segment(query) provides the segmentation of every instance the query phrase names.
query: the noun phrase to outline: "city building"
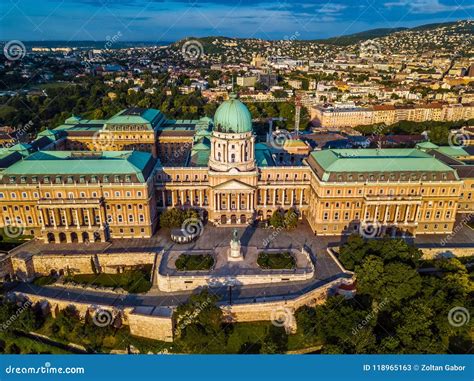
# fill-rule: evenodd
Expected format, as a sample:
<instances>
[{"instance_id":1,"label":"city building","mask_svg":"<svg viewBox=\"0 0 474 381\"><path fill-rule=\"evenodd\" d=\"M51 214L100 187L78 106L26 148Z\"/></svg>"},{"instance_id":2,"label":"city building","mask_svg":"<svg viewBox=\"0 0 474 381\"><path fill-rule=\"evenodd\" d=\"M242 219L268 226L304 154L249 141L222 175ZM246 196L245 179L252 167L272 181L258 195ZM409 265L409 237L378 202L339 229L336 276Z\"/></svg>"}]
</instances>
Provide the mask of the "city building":
<instances>
[{"instance_id":1,"label":"city building","mask_svg":"<svg viewBox=\"0 0 474 381\"><path fill-rule=\"evenodd\" d=\"M423 122L426 121L448 121L469 120L474 118L474 104L452 104L448 105L436 104L420 105L408 107L385 105L370 107L352 107L348 108L315 106L311 108L311 118L317 125L328 128L355 127L361 125L366 125L384 123L388 125L403 121Z\"/></svg>"}]
</instances>

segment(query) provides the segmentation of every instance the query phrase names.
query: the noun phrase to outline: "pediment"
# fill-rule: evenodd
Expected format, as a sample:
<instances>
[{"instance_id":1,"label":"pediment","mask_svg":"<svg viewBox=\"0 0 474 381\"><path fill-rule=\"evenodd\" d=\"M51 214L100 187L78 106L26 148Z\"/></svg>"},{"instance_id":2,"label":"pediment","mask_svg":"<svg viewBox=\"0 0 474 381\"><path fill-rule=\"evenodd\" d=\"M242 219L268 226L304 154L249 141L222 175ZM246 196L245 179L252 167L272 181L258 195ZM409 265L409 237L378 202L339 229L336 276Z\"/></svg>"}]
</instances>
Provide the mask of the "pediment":
<instances>
[{"instance_id":1,"label":"pediment","mask_svg":"<svg viewBox=\"0 0 474 381\"><path fill-rule=\"evenodd\" d=\"M237 180L229 180L214 187L215 190L253 190L254 188L252 186Z\"/></svg>"}]
</instances>

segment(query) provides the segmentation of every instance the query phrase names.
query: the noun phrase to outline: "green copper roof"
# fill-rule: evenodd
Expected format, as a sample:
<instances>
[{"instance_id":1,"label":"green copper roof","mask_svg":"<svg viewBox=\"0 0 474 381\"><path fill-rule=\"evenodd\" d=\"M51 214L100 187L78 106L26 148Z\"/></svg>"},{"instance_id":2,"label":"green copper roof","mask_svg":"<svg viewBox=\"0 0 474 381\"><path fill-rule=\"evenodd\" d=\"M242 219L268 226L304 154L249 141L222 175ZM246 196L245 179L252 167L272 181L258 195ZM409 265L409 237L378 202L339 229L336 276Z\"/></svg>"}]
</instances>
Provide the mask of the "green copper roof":
<instances>
[{"instance_id":1,"label":"green copper roof","mask_svg":"<svg viewBox=\"0 0 474 381\"><path fill-rule=\"evenodd\" d=\"M465 156L469 156L469 153L462 148L461 146L457 147L447 146L441 146L436 149L436 151L437 151L448 156L456 158L457 157Z\"/></svg>"},{"instance_id":2,"label":"green copper roof","mask_svg":"<svg viewBox=\"0 0 474 381\"><path fill-rule=\"evenodd\" d=\"M2 175L69 175L136 174L140 181L145 181L143 172L153 159L150 153L135 151L121 151L87 152L81 151L77 152L71 151L41 151L35 153L5 169Z\"/></svg>"},{"instance_id":3,"label":"green copper roof","mask_svg":"<svg viewBox=\"0 0 474 381\"><path fill-rule=\"evenodd\" d=\"M426 142L423 142L416 144L416 147L422 149L432 149L437 148L439 147L435 144L429 141L424 141Z\"/></svg>"},{"instance_id":4,"label":"green copper roof","mask_svg":"<svg viewBox=\"0 0 474 381\"><path fill-rule=\"evenodd\" d=\"M126 125L131 124L144 124L148 125L151 129L160 120L165 118L158 109L151 109L130 108L121 111L106 121L106 129L107 125L124 124Z\"/></svg>"},{"instance_id":5,"label":"green copper roof","mask_svg":"<svg viewBox=\"0 0 474 381\"><path fill-rule=\"evenodd\" d=\"M314 151L310 154L326 172L407 172L420 171L424 172L431 171L440 171L451 172L454 170L432 156L426 153L416 149L327 149L329 150Z\"/></svg>"},{"instance_id":6,"label":"green copper roof","mask_svg":"<svg viewBox=\"0 0 474 381\"><path fill-rule=\"evenodd\" d=\"M263 143L257 143L255 146L255 157L257 165L257 166L262 167L274 166L275 164L273 159L272 156L271 150L267 144Z\"/></svg>"},{"instance_id":7,"label":"green copper roof","mask_svg":"<svg viewBox=\"0 0 474 381\"><path fill-rule=\"evenodd\" d=\"M230 133L244 133L252 131L252 117L247 107L237 99L235 95L231 95L230 99L222 103L217 110L214 117L214 128L221 132Z\"/></svg>"}]
</instances>

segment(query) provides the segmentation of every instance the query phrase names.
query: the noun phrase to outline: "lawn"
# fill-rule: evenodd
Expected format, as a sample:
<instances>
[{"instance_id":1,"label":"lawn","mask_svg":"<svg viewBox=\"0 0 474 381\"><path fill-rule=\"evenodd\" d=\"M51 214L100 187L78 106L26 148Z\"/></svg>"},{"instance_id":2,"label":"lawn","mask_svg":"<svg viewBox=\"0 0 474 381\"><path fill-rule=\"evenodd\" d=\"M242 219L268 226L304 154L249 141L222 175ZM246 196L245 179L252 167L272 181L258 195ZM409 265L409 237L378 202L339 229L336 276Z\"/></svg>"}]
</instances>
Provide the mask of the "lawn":
<instances>
[{"instance_id":1,"label":"lawn","mask_svg":"<svg viewBox=\"0 0 474 381\"><path fill-rule=\"evenodd\" d=\"M190 271L207 270L211 269L214 264L214 259L212 255L208 254L181 254L178 258L175 263L176 268L180 271Z\"/></svg>"},{"instance_id":2,"label":"lawn","mask_svg":"<svg viewBox=\"0 0 474 381\"><path fill-rule=\"evenodd\" d=\"M13 333L0 332L0 353L12 353L19 352L23 354L67 354L72 353L66 350L58 348L54 346L46 344L34 339L20 336Z\"/></svg>"},{"instance_id":3,"label":"lawn","mask_svg":"<svg viewBox=\"0 0 474 381\"><path fill-rule=\"evenodd\" d=\"M105 287L120 287L130 293L143 293L149 291L151 287L150 276L151 278L151 265L147 265L140 269L132 270L127 270L122 273L112 274L107 273L95 274L77 274L64 277L66 282L72 282L89 285Z\"/></svg>"},{"instance_id":4,"label":"lawn","mask_svg":"<svg viewBox=\"0 0 474 381\"><path fill-rule=\"evenodd\" d=\"M272 253L260 252L258 256L257 262L260 267L264 269L294 269L296 265L295 258L288 252Z\"/></svg>"},{"instance_id":5,"label":"lawn","mask_svg":"<svg viewBox=\"0 0 474 381\"><path fill-rule=\"evenodd\" d=\"M229 333L228 334L227 347L222 349L226 353L233 354L239 353L246 354L259 353L260 350L271 326L271 322L266 322L261 321L257 322L235 323L226 327Z\"/></svg>"}]
</instances>

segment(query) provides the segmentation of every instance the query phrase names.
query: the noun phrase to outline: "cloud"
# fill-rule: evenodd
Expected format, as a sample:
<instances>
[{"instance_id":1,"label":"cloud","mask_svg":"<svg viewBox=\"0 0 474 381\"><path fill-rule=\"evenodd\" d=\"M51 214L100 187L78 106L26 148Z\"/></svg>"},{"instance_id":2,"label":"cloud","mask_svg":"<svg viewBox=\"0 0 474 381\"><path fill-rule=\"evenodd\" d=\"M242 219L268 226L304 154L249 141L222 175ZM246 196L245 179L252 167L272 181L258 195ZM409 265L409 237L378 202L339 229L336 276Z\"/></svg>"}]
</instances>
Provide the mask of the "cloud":
<instances>
[{"instance_id":1,"label":"cloud","mask_svg":"<svg viewBox=\"0 0 474 381\"><path fill-rule=\"evenodd\" d=\"M401 7L408 7L410 12L417 14L430 14L446 12L450 12L462 10L470 9L474 8L474 5L464 5L462 4L450 5L442 3L438 0L396 0L398 1L388 2L383 5L388 8Z\"/></svg>"}]
</instances>

